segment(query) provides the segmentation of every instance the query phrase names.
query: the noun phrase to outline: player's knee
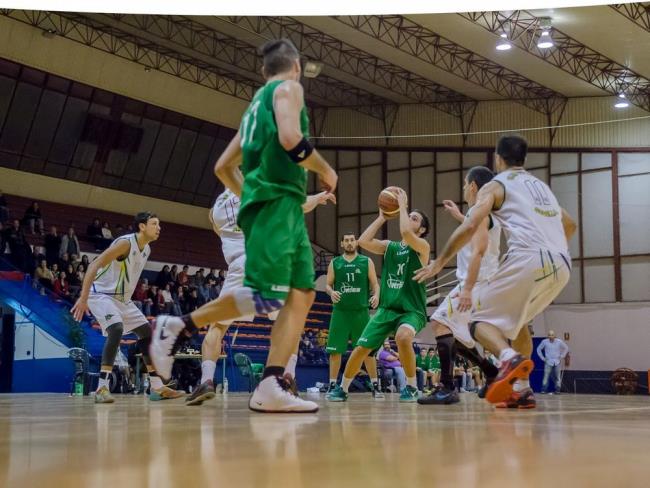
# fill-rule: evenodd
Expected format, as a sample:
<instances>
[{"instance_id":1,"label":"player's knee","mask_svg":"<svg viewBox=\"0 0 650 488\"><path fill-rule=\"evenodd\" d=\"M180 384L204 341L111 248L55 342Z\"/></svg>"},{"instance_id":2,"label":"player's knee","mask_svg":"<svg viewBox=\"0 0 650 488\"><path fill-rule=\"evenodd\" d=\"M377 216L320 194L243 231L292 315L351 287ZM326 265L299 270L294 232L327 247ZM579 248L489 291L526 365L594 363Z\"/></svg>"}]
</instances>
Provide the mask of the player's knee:
<instances>
[{"instance_id":1,"label":"player's knee","mask_svg":"<svg viewBox=\"0 0 650 488\"><path fill-rule=\"evenodd\" d=\"M409 327L401 326L398 330L395 336L395 341L401 344L407 344L413 340L415 334L413 330Z\"/></svg>"},{"instance_id":2,"label":"player's knee","mask_svg":"<svg viewBox=\"0 0 650 488\"><path fill-rule=\"evenodd\" d=\"M123 324L121 322L113 324L106 329L107 335L109 337L117 337L121 338L123 334L124 330Z\"/></svg>"}]
</instances>

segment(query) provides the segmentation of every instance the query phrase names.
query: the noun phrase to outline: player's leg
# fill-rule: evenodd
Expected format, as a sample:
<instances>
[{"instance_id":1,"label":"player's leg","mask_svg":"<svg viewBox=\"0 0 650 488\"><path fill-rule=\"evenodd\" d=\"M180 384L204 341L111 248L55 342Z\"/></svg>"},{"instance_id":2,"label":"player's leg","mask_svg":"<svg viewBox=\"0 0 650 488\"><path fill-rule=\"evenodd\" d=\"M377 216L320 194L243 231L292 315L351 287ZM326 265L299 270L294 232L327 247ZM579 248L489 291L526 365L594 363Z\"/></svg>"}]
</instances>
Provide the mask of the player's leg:
<instances>
[{"instance_id":1,"label":"player's leg","mask_svg":"<svg viewBox=\"0 0 650 488\"><path fill-rule=\"evenodd\" d=\"M331 391L337 383L338 377L340 370L342 355L347 351L350 334L346 326L346 315L343 311L335 309L331 315L328 338L326 350L329 355L329 378L330 378L328 391Z\"/></svg>"},{"instance_id":2,"label":"player's leg","mask_svg":"<svg viewBox=\"0 0 650 488\"><path fill-rule=\"evenodd\" d=\"M395 339L400 357L400 361L406 376L406 385L401 391L400 398L400 402L416 402L419 396L419 392L417 388L416 369L416 357L413 342L416 334L422 330L426 325L426 316L415 313L406 313L399 316L397 322L399 325L395 333Z\"/></svg>"},{"instance_id":3,"label":"player's leg","mask_svg":"<svg viewBox=\"0 0 650 488\"><path fill-rule=\"evenodd\" d=\"M327 393L326 397L328 401L339 402L346 401L347 399L350 385L360 370L361 366L372 351L372 349L360 346L356 346L352 352L347 362L340 385L336 385L332 390Z\"/></svg>"},{"instance_id":4,"label":"player's leg","mask_svg":"<svg viewBox=\"0 0 650 488\"><path fill-rule=\"evenodd\" d=\"M530 409L536 407L536 402L532 388L530 386L528 378L517 379L513 386L513 392L510 398L504 402L496 404L496 408L513 408ZM531 359L533 348L533 344L530 330L528 325L524 325L517 336L512 342L512 347L526 358Z\"/></svg>"},{"instance_id":5,"label":"player's leg","mask_svg":"<svg viewBox=\"0 0 650 488\"><path fill-rule=\"evenodd\" d=\"M115 322L106 327L104 331L106 338L102 351L100 373L97 389L95 395L95 403L113 403L114 399L110 393L109 383L109 379L111 375L115 358L123 335L123 325L121 321Z\"/></svg>"},{"instance_id":6,"label":"player's leg","mask_svg":"<svg viewBox=\"0 0 650 488\"><path fill-rule=\"evenodd\" d=\"M376 359L375 355L371 353L365 358L363 363L370 378L372 384L373 392L372 390L373 398L377 399L381 399L385 398L383 393L381 390L381 386L379 378Z\"/></svg>"},{"instance_id":7,"label":"player's leg","mask_svg":"<svg viewBox=\"0 0 650 488\"><path fill-rule=\"evenodd\" d=\"M331 391L337 383L338 379L338 375L340 371L341 360L342 356L340 353L333 352L329 354L329 384L328 391Z\"/></svg>"},{"instance_id":8,"label":"player's leg","mask_svg":"<svg viewBox=\"0 0 650 488\"><path fill-rule=\"evenodd\" d=\"M449 328L443 323L433 320L432 325L436 336L437 348L440 361L440 374L439 381L442 385L435 389L428 395L418 399L418 403L426 405L444 405L458 403L460 400L454 384L454 367L456 356L457 341Z\"/></svg>"},{"instance_id":9,"label":"player's leg","mask_svg":"<svg viewBox=\"0 0 650 488\"><path fill-rule=\"evenodd\" d=\"M201 362L202 375L199 386L186 398L186 405L191 406L201 405L205 401L211 399L216 395L214 383L214 377L218 360L220 355L222 340L230 325L217 323L218 324L211 324L202 344L202 364Z\"/></svg>"}]
</instances>

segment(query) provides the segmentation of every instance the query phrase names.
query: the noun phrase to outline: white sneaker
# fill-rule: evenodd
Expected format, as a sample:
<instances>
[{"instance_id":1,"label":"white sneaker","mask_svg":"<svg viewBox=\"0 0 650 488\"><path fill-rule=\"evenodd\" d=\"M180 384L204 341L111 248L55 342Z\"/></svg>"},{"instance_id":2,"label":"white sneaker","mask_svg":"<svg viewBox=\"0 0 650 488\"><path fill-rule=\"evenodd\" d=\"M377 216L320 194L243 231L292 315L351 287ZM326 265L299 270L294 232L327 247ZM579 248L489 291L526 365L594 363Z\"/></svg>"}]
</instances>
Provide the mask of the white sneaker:
<instances>
[{"instance_id":1,"label":"white sneaker","mask_svg":"<svg viewBox=\"0 0 650 488\"><path fill-rule=\"evenodd\" d=\"M260 382L253 393L249 401L249 408L254 411L265 413L310 413L317 412L319 407L315 402L304 400L290 392L289 386L281 377L269 376Z\"/></svg>"},{"instance_id":2,"label":"white sneaker","mask_svg":"<svg viewBox=\"0 0 650 488\"><path fill-rule=\"evenodd\" d=\"M173 347L179 334L184 328L184 323L179 317L164 315L159 315L154 322L154 330L149 352L152 361L156 371L161 378L170 379L174 359L171 353Z\"/></svg>"}]
</instances>

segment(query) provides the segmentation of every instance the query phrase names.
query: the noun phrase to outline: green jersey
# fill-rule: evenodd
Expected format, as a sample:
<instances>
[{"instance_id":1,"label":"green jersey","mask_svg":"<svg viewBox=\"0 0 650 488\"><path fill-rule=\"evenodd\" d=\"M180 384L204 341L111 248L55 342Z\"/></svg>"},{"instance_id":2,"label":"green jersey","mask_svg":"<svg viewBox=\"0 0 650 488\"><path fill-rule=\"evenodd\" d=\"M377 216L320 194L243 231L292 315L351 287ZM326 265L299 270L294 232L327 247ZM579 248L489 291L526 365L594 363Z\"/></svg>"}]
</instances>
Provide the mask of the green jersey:
<instances>
[{"instance_id":1,"label":"green jersey","mask_svg":"<svg viewBox=\"0 0 650 488\"><path fill-rule=\"evenodd\" d=\"M428 359L425 355L425 358L418 354L416 357L416 367L426 371L429 369L429 364Z\"/></svg>"},{"instance_id":2,"label":"green jersey","mask_svg":"<svg viewBox=\"0 0 650 488\"><path fill-rule=\"evenodd\" d=\"M257 203L270 201L281 197L294 196L301 205L306 199L307 171L296 163L289 157L280 143L273 108L273 95L275 90L284 80L270 81L257 91L243 116L239 131L241 139L242 157L242 169L244 180L241 204L241 209ZM309 137L309 120L304 104L300 114L301 131L305 137Z\"/></svg>"},{"instance_id":3,"label":"green jersey","mask_svg":"<svg viewBox=\"0 0 650 488\"><path fill-rule=\"evenodd\" d=\"M355 309L368 308L369 303L369 292L368 275L369 259L367 256L357 255L354 260L348 262L343 256L339 256L333 259L332 263L334 274L334 284L333 289L341 294L340 302L334 305L334 309Z\"/></svg>"},{"instance_id":4,"label":"green jersey","mask_svg":"<svg viewBox=\"0 0 650 488\"><path fill-rule=\"evenodd\" d=\"M426 291L425 284L420 284L413 280L414 272L422 267L418 254L406 244L401 242L390 241L384 255L381 283L380 307L402 312L414 312L426 316Z\"/></svg>"},{"instance_id":5,"label":"green jersey","mask_svg":"<svg viewBox=\"0 0 650 488\"><path fill-rule=\"evenodd\" d=\"M428 369L441 369L440 360L438 355L434 355L433 357L428 357Z\"/></svg>"}]
</instances>

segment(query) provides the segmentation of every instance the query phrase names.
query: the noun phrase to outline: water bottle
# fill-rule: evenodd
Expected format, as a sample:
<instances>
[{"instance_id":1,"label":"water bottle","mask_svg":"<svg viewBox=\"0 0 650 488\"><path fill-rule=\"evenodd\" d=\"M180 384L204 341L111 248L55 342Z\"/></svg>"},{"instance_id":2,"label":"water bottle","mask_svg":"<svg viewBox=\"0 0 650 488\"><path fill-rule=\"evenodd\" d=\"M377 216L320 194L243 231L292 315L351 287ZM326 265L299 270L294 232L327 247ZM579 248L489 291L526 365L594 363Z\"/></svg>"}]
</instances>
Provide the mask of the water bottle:
<instances>
[{"instance_id":1,"label":"water bottle","mask_svg":"<svg viewBox=\"0 0 650 488\"><path fill-rule=\"evenodd\" d=\"M226 394L228 393L228 379L226 378L224 379L223 388L223 393Z\"/></svg>"},{"instance_id":2,"label":"water bottle","mask_svg":"<svg viewBox=\"0 0 650 488\"><path fill-rule=\"evenodd\" d=\"M83 396L84 391L84 387L83 382L80 381L76 381L74 387L74 395L77 396Z\"/></svg>"}]
</instances>

